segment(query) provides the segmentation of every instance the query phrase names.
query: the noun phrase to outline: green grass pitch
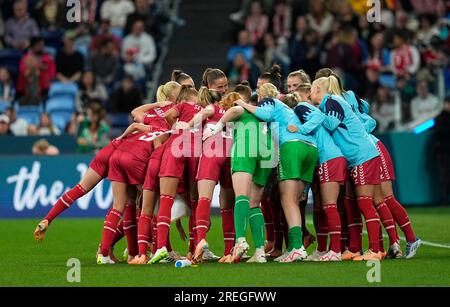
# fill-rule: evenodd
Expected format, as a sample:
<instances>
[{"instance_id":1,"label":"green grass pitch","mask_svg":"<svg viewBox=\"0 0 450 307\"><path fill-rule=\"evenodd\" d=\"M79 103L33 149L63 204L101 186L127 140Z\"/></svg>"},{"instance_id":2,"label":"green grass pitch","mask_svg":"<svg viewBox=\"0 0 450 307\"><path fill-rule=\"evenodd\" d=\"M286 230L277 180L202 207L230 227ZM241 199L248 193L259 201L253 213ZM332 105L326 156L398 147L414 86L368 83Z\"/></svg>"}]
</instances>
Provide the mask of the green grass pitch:
<instances>
[{"instance_id":1,"label":"green grass pitch","mask_svg":"<svg viewBox=\"0 0 450 307\"><path fill-rule=\"evenodd\" d=\"M409 260L386 260L381 263L381 283L368 283L366 276L369 269L364 262L316 263L305 262L292 264L280 264L272 262L265 264L230 264L206 263L196 267L176 269L173 264L161 264L150 266L131 266L123 263L110 266L100 266L96 264L95 255L101 235L103 219L76 219L60 218L53 222L42 244L38 244L33 240L32 233L39 219L11 220L0 220L0 249L1 253L0 270L0 286L170 286L306 286L450 286L450 248L423 245L416 258ZM425 241L450 246L450 208L418 208L408 210L417 234ZM213 224L208 236L211 250L219 255L223 250L220 218L213 216ZM78 258L81 263L81 283L69 283L66 278L69 269L66 265L68 258ZM172 227L171 240L174 248L184 254L187 254L187 244L181 241L174 227ZM125 240L121 240L116 247L116 255L120 255L125 247ZM308 252L312 252L314 247L310 247Z\"/></svg>"}]
</instances>

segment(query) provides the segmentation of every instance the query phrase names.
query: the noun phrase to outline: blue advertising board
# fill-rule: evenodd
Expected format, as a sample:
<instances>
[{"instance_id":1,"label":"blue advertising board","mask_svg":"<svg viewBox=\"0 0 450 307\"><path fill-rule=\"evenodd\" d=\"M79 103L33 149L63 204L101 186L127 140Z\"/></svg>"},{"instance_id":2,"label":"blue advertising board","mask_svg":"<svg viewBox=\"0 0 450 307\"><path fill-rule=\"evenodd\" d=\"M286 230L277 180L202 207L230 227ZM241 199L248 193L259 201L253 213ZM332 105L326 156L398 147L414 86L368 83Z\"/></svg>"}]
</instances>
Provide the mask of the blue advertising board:
<instances>
[{"instance_id":1,"label":"blue advertising board","mask_svg":"<svg viewBox=\"0 0 450 307\"><path fill-rule=\"evenodd\" d=\"M0 218L15 218L44 217L61 195L66 191L78 183L87 169L93 155L72 154L52 157L26 155L22 156L0 156ZM69 217L104 217L112 204L113 200L110 180L104 179L90 192L76 201L69 209L63 212L62 216ZM219 185L217 184L211 204L213 207L219 208Z\"/></svg>"},{"instance_id":2,"label":"blue advertising board","mask_svg":"<svg viewBox=\"0 0 450 307\"><path fill-rule=\"evenodd\" d=\"M62 155L55 157L17 156L3 156L0 160L0 218L43 217L63 193L78 183L80 179L89 166L92 155ZM111 183L107 180L102 180L92 191L76 201L70 209L63 213L66 216L78 217L87 216L92 217L105 215L112 203Z\"/></svg>"}]
</instances>

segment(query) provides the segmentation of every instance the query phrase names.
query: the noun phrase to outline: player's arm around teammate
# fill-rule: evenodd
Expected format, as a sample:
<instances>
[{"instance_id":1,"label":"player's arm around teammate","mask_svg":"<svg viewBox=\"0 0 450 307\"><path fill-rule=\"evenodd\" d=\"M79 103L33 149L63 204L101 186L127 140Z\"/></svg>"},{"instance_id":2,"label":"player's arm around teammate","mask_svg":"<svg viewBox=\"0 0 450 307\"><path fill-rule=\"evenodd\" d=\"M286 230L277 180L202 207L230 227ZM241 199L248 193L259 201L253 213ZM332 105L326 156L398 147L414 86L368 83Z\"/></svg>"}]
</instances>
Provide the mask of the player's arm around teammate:
<instances>
[{"instance_id":1,"label":"player's arm around teammate","mask_svg":"<svg viewBox=\"0 0 450 307\"><path fill-rule=\"evenodd\" d=\"M352 91L345 91L343 96L350 105L357 116L364 125L367 131L376 145L381 158L381 171L380 176L381 184L376 186L374 196L374 203L380 216L382 222L388 234L390 243L389 251L386 256L389 259L400 258L402 255L398 234L395 225L396 222L404 233L406 238L407 244L406 253L405 257L408 259L414 257L420 245L420 240L415 234L413 230L407 213L403 206L396 200L393 194L392 181L395 180L394 168L391 156L382 142L372 134L377 125L376 120L371 117L368 113L370 107L368 102L360 98Z\"/></svg>"},{"instance_id":2,"label":"player's arm around teammate","mask_svg":"<svg viewBox=\"0 0 450 307\"><path fill-rule=\"evenodd\" d=\"M272 154L270 145L270 134L268 133L261 137L264 133L261 132L261 126L259 120L239 106L236 106L229 109L215 126L204 130L204 140L222 131L223 128L227 122L235 122L233 133L234 135L231 162L232 178L233 188L236 195L234 209L234 216L236 236L236 244L233 249L232 257L224 260L224 263L238 262L242 256L249 248L246 238L247 227L250 225L251 230L256 249L255 253L247 262L263 263L266 262L264 251L264 243L265 239L264 228L264 220L259 205L265 185L270 174L272 166L264 165L263 160L266 159L261 157L261 151L265 150L265 154L269 153L269 160ZM250 148L256 148L256 155L250 155Z\"/></svg>"},{"instance_id":3,"label":"player's arm around teammate","mask_svg":"<svg viewBox=\"0 0 450 307\"><path fill-rule=\"evenodd\" d=\"M373 205L374 186L380 183L380 161L379 154L369 136L366 132L363 125L352 111L350 105L340 96L330 95L338 86L338 79L333 76L316 79L313 83L311 91L311 100L320 105L320 109L325 113L326 117L323 125L331 133L336 144L341 150L349 164L353 181L355 185L358 206L365 218L369 236L369 248L363 256L356 255L352 258L355 260L361 260L380 259L379 246L380 222L379 217Z\"/></svg>"},{"instance_id":4,"label":"player's arm around teammate","mask_svg":"<svg viewBox=\"0 0 450 307\"><path fill-rule=\"evenodd\" d=\"M289 228L289 244L287 252L284 257L279 258L280 262L292 262L301 260L307 257L307 253L303 246L301 227L301 214L298 206L301 193L304 190L305 182L312 182L314 170L317 159L317 148L313 137L299 132L300 121L292 110L283 103L275 98L279 96L275 86L268 82L260 87L257 91L259 102L257 107L242 103L238 103L260 119L271 123L272 130L276 129L272 136L279 144L279 159L280 159L278 176L282 205ZM278 134L276 138L273 137Z\"/></svg>"},{"instance_id":5,"label":"player's arm around teammate","mask_svg":"<svg viewBox=\"0 0 450 307\"><path fill-rule=\"evenodd\" d=\"M331 242L329 251L324 251L320 250L317 252L319 261L337 261L341 260L341 223L337 207L338 200L341 189L341 187L345 182L347 163L342 153L334 142L326 129L322 126L325 116L318 108L314 107L309 99L309 90L301 98L302 102L297 105L294 110L302 123L302 127L299 128L300 131L310 132L314 131L314 136L317 142L319 153L319 160L318 177L320 184L320 210L325 215L328 232L330 236ZM313 213L317 214L317 210Z\"/></svg>"}]
</instances>

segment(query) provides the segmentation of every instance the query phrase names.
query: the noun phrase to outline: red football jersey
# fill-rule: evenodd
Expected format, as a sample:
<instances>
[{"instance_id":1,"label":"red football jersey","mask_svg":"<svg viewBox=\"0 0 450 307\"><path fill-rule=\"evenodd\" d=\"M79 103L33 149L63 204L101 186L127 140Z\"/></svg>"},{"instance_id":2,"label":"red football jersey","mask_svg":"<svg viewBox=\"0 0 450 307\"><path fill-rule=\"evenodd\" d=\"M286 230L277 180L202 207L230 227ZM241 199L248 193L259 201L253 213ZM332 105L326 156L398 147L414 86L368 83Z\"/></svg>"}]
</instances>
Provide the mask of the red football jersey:
<instances>
[{"instance_id":1,"label":"red football jersey","mask_svg":"<svg viewBox=\"0 0 450 307\"><path fill-rule=\"evenodd\" d=\"M147 112L144 118L144 122L142 122L146 125L150 125L151 127L151 131L165 131L170 130L170 127L168 123L164 117L164 113L173 107L172 105L168 105L160 108L159 107L151 110Z\"/></svg>"},{"instance_id":2,"label":"red football jersey","mask_svg":"<svg viewBox=\"0 0 450 307\"><path fill-rule=\"evenodd\" d=\"M188 122L199 112L203 109L200 105L190 102L189 102L184 101L179 103L173 107L177 112L178 114L178 119L179 121Z\"/></svg>"},{"instance_id":3,"label":"red football jersey","mask_svg":"<svg viewBox=\"0 0 450 307\"><path fill-rule=\"evenodd\" d=\"M160 134L152 132L145 133L141 132L135 132L124 139L117 149L122 151L131 152L136 159L141 160L147 161L153 151L153 140Z\"/></svg>"},{"instance_id":4,"label":"red football jersey","mask_svg":"<svg viewBox=\"0 0 450 307\"><path fill-rule=\"evenodd\" d=\"M211 124L219 122L219 121L224 114L225 114L225 110L216 103L211 105L214 109L214 113L211 117L207 119L206 123L208 124L209 123Z\"/></svg>"}]
</instances>

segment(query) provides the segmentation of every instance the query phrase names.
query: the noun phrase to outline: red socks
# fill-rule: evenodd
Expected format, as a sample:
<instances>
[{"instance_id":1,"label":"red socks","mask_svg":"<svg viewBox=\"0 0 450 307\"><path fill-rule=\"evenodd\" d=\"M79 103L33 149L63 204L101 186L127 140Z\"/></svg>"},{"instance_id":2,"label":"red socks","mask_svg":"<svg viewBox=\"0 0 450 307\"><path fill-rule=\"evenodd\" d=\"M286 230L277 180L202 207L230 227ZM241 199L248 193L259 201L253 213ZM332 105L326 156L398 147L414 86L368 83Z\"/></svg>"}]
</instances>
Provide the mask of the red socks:
<instances>
[{"instance_id":1,"label":"red socks","mask_svg":"<svg viewBox=\"0 0 450 307\"><path fill-rule=\"evenodd\" d=\"M385 252L384 245L384 240L382 230L381 224L380 223L379 238L379 246L380 252Z\"/></svg>"},{"instance_id":2,"label":"red socks","mask_svg":"<svg viewBox=\"0 0 450 307\"><path fill-rule=\"evenodd\" d=\"M393 195L384 198L385 202L391 213L395 221L399 226L402 230L406 238L407 242L413 242L417 239L413 230L407 213L403 206L397 201Z\"/></svg>"},{"instance_id":3,"label":"red socks","mask_svg":"<svg viewBox=\"0 0 450 307\"><path fill-rule=\"evenodd\" d=\"M167 247L167 240L170 228L171 216L171 209L173 205L174 201L174 197L166 195L160 195L160 201L157 222L157 248L159 249L163 247Z\"/></svg>"},{"instance_id":4,"label":"red socks","mask_svg":"<svg viewBox=\"0 0 450 307\"><path fill-rule=\"evenodd\" d=\"M198 243L197 239L196 226L196 221L195 219L196 215L197 201L195 200L191 200L190 202L190 206L189 227L189 240L190 238L189 245L189 252L194 253L197 242Z\"/></svg>"},{"instance_id":5,"label":"red socks","mask_svg":"<svg viewBox=\"0 0 450 307\"><path fill-rule=\"evenodd\" d=\"M156 251L157 245L157 216L153 215L151 221L151 236L152 249L151 251L153 255Z\"/></svg>"},{"instance_id":6,"label":"red socks","mask_svg":"<svg viewBox=\"0 0 450 307\"><path fill-rule=\"evenodd\" d=\"M274 231L274 226L272 214L271 209L271 205L270 201L268 197L263 197L261 200L261 209L264 219L265 224L266 236L267 241L272 242L273 242L275 238Z\"/></svg>"},{"instance_id":7,"label":"red socks","mask_svg":"<svg viewBox=\"0 0 450 307\"><path fill-rule=\"evenodd\" d=\"M399 241L398 233L397 232L395 222L389 209L385 203L384 201L377 204L375 204L376 209L380 217L382 223L389 236L390 246Z\"/></svg>"},{"instance_id":8,"label":"red socks","mask_svg":"<svg viewBox=\"0 0 450 307\"><path fill-rule=\"evenodd\" d=\"M349 197L345 196L344 199L344 205L347 217L348 228L349 238L349 250L354 253L359 252L362 247L362 222L360 212L354 198Z\"/></svg>"},{"instance_id":9,"label":"red socks","mask_svg":"<svg viewBox=\"0 0 450 307\"><path fill-rule=\"evenodd\" d=\"M70 190L63 194L48 213L45 219L47 219L49 223L50 224L52 220L62 213L62 212L68 208L79 198L83 196L87 193L84 189L80 184L78 184Z\"/></svg>"},{"instance_id":10,"label":"red socks","mask_svg":"<svg viewBox=\"0 0 450 307\"><path fill-rule=\"evenodd\" d=\"M146 214L141 214L138 225L138 240L139 256L144 255L146 255L147 251L148 243L149 245L151 241L151 237L152 217Z\"/></svg>"},{"instance_id":11,"label":"red socks","mask_svg":"<svg viewBox=\"0 0 450 307\"><path fill-rule=\"evenodd\" d=\"M107 216L105 220L104 225L102 236L101 247L101 252L104 257L108 256L109 255L109 251L116 233L117 231L117 226L122 214L119 210L111 209Z\"/></svg>"},{"instance_id":12,"label":"red socks","mask_svg":"<svg viewBox=\"0 0 450 307\"><path fill-rule=\"evenodd\" d=\"M111 247L112 247L119 241L124 237L123 220L121 220L118 225L116 231L116 233L112 242Z\"/></svg>"},{"instance_id":13,"label":"red socks","mask_svg":"<svg viewBox=\"0 0 450 307\"><path fill-rule=\"evenodd\" d=\"M317 249L320 253L321 252L327 251L327 245L328 233L327 220L324 212L321 208L315 207L313 213L314 211L315 219L315 223L317 238Z\"/></svg>"},{"instance_id":14,"label":"red socks","mask_svg":"<svg viewBox=\"0 0 450 307\"><path fill-rule=\"evenodd\" d=\"M222 227L224 240L224 244L225 248L224 251L224 255L226 255L231 254L231 250L233 247L235 243L235 239L234 218L234 214L233 209L221 209L222 223Z\"/></svg>"},{"instance_id":15,"label":"red socks","mask_svg":"<svg viewBox=\"0 0 450 307\"><path fill-rule=\"evenodd\" d=\"M197 239L199 243L202 239L206 239L206 234L208 229L210 225L210 213L211 201L210 199L201 197L198 201L198 206L197 204L195 219L196 223L196 227Z\"/></svg>"},{"instance_id":16,"label":"red socks","mask_svg":"<svg viewBox=\"0 0 450 307\"><path fill-rule=\"evenodd\" d=\"M341 245L340 243L341 253L345 251L348 246L348 236L349 238L348 230L348 226L347 217L345 213L345 207L344 209L343 199L339 198L338 203L338 213L340 218L341 224Z\"/></svg>"},{"instance_id":17,"label":"red socks","mask_svg":"<svg viewBox=\"0 0 450 307\"><path fill-rule=\"evenodd\" d=\"M335 251L333 252L339 253L341 249L340 247L341 241L341 223L339 215L337 208L337 204L323 204L323 211L325 215L328 228L328 233L330 236L330 250Z\"/></svg>"},{"instance_id":18,"label":"red socks","mask_svg":"<svg viewBox=\"0 0 450 307\"><path fill-rule=\"evenodd\" d=\"M134 202L130 204L127 204L125 209L123 223L123 227L125 235L127 239L128 251L129 255L135 257L138 253L137 231L136 210L136 206Z\"/></svg>"},{"instance_id":19,"label":"red socks","mask_svg":"<svg viewBox=\"0 0 450 307\"><path fill-rule=\"evenodd\" d=\"M373 198L368 196L362 196L357 198L358 206L364 217L368 234L369 244L369 248L375 253L379 253L379 246L380 224L380 220L378 215L373 205Z\"/></svg>"},{"instance_id":20,"label":"red socks","mask_svg":"<svg viewBox=\"0 0 450 307\"><path fill-rule=\"evenodd\" d=\"M283 230L281 224L281 214L283 214L279 201L275 201L271 203L271 210L273 223L274 233L274 248L281 251L283 246Z\"/></svg>"},{"instance_id":21,"label":"red socks","mask_svg":"<svg viewBox=\"0 0 450 307\"><path fill-rule=\"evenodd\" d=\"M284 212L283 210L280 210L280 227L281 227L284 239L285 246L286 248L289 246L288 233L288 227Z\"/></svg>"}]
</instances>

